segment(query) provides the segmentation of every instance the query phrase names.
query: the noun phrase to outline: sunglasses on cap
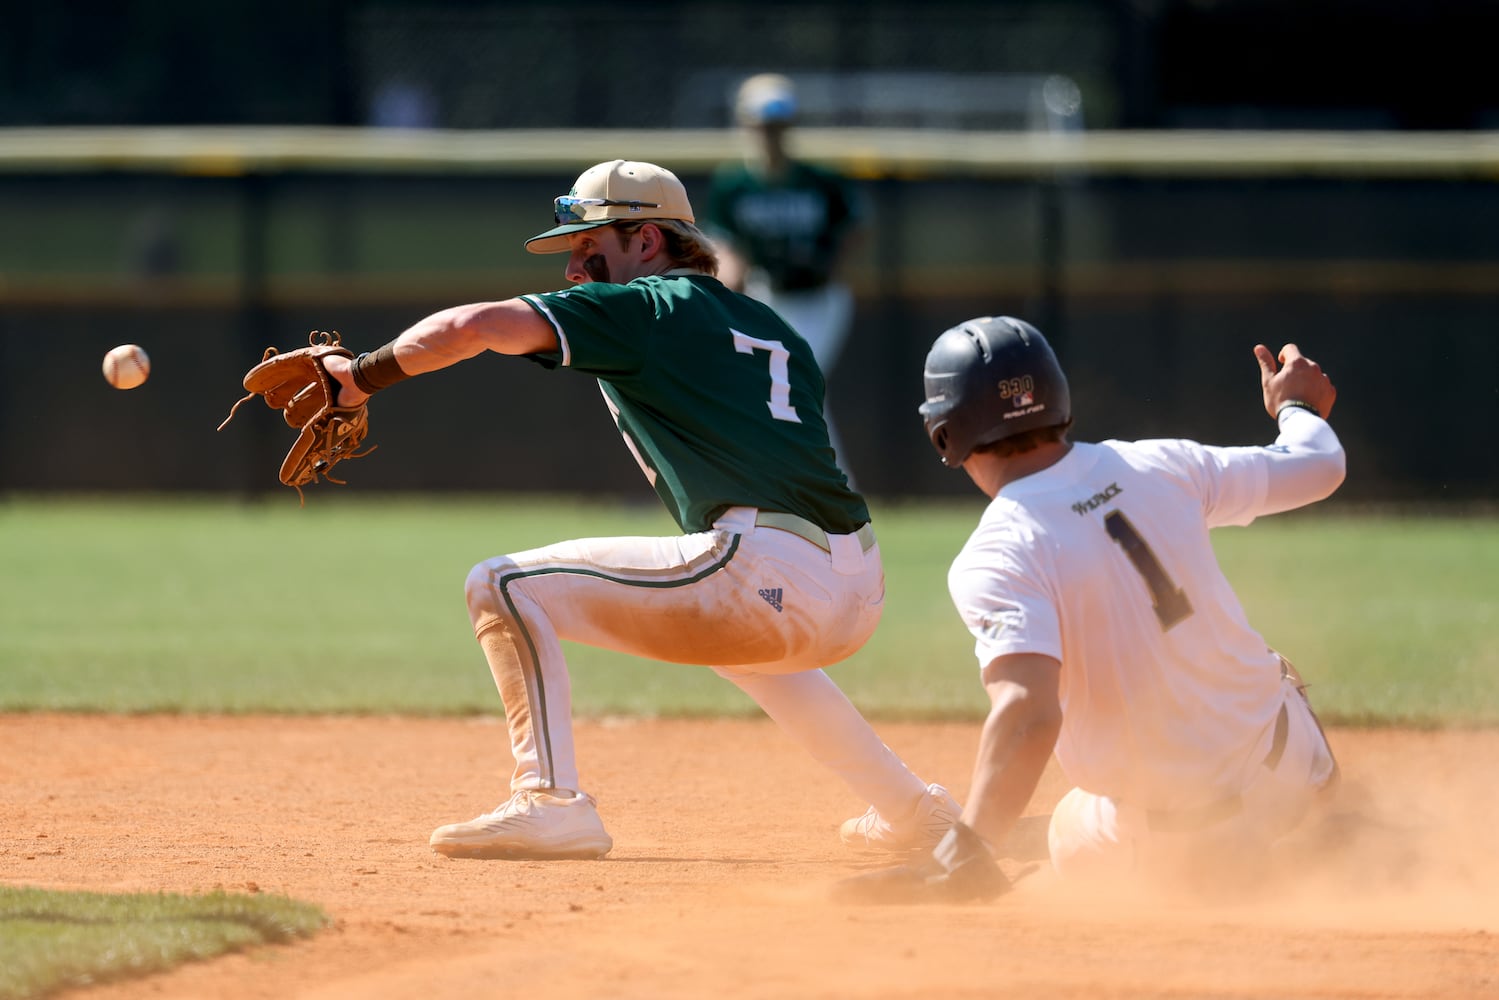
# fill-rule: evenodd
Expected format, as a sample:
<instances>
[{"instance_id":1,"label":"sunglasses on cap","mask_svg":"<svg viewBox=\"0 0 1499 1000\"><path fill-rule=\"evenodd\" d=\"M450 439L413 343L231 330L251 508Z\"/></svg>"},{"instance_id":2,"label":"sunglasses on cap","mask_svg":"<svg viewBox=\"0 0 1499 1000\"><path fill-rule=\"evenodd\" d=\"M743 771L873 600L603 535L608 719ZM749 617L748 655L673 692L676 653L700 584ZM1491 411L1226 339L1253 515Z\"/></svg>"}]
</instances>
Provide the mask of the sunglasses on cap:
<instances>
[{"instance_id":1,"label":"sunglasses on cap","mask_svg":"<svg viewBox=\"0 0 1499 1000\"><path fill-rule=\"evenodd\" d=\"M582 210L588 207L627 207L632 209L649 208L659 208L660 204L634 200L617 200L568 196L554 198L554 218L557 225L587 221Z\"/></svg>"}]
</instances>

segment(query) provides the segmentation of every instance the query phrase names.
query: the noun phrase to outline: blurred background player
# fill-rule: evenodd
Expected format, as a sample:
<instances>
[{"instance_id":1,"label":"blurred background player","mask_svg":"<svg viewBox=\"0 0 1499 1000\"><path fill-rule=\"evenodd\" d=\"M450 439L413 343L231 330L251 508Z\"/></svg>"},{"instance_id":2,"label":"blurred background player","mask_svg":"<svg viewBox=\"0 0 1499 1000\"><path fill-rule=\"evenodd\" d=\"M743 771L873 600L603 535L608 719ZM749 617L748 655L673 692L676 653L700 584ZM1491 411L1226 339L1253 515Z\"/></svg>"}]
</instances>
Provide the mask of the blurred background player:
<instances>
[{"instance_id":1,"label":"blurred background player","mask_svg":"<svg viewBox=\"0 0 1499 1000\"><path fill-rule=\"evenodd\" d=\"M840 883L837 893L849 899L899 900L980 898L998 895L1009 885L992 857L1028 805L1053 751L1072 788L1054 809L1047 834L1051 863L1061 879L1132 882L1214 895L1250 887L1266 874L1272 844L1298 826L1336 782L1339 768L1295 671L1250 625L1214 554L1209 530L1304 506L1330 496L1344 480L1344 451L1327 420L1337 393L1324 372L1290 343L1277 355L1257 344L1264 406L1280 428L1275 443L1260 447L1212 447L1185 440L1073 442L1069 383L1044 337L1029 323L1006 317L985 317L955 327L938 337L925 363L924 427L945 465L962 468L991 502L948 573L952 599L971 634L991 709L983 726L968 802L959 821L923 862Z\"/></svg>"},{"instance_id":2,"label":"blurred background player","mask_svg":"<svg viewBox=\"0 0 1499 1000\"><path fill-rule=\"evenodd\" d=\"M788 134L798 119L798 99L791 80L780 74L760 74L746 79L738 89L734 115L742 130L745 145L743 159L723 164L713 175L705 226L720 249L720 279L731 289L739 290L771 306L809 343L816 361L830 381L849 334L853 315L853 295L841 277L859 233L862 213L853 185L831 170L793 158L788 149ZM845 470L849 463L831 417L827 419L830 439Z\"/></svg>"}]
</instances>

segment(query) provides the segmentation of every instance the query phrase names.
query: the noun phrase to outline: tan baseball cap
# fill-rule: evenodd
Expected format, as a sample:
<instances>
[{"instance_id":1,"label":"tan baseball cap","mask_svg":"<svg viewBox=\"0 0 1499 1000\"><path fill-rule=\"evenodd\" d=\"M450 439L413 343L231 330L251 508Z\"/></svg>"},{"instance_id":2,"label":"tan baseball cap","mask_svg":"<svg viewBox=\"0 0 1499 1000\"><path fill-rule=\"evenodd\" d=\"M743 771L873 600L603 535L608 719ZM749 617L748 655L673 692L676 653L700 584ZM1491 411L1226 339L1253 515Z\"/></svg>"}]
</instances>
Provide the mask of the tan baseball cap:
<instances>
[{"instance_id":1,"label":"tan baseball cap","mask_svg":"<svg viewBox=\"0 0 1499 1000\"><path fill-rule=\"evenodd\" d=\"M684 185L672 172L654 164L620 159L597 164L580 175L569 194L554 200L555 227L525 241L528 251L539 254L568 252L567 235L624 220L672 219L692 223L695 219Z\"/></svg>"}]
</instances>

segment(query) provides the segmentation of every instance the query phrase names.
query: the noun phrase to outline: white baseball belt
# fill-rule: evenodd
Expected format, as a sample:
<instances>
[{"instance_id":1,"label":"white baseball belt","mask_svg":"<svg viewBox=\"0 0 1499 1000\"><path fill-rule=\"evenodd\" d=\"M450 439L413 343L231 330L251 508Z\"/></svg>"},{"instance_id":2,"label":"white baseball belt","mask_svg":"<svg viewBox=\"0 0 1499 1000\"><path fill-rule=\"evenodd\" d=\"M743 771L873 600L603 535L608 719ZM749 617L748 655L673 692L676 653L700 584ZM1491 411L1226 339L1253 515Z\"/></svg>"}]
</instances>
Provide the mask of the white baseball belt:
<instances>
[{"instance_id":1,"label":"white baseball belt","mask_svg":"<svg viewBox=\"0 0 1499 1000\"><path fill-rule=\"evenodd\" d=\"M828 532L806 519L790 513L762 510L757 512L754 524L760 527L767 527L788 532L799 536L828 552L832 550ZM876 540L872 525L867 522L852 533L859 539L862 551L867 553L874 545Z\"/></svg>"}]
</instances>

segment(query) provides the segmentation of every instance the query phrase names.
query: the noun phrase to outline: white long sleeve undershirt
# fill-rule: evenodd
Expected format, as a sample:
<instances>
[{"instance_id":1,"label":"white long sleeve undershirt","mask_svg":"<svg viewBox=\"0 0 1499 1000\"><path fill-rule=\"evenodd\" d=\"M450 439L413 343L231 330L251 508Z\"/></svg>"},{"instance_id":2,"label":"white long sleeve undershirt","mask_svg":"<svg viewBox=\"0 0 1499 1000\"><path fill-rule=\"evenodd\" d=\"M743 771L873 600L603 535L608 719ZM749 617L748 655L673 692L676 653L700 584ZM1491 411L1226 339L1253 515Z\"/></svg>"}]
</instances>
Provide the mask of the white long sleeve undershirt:
<instances>
[{"instance_id":1,"label":"white long sleeve undershirt","mask_svg":"<svg viewBox=\"0 0 1499 1000\"><path fill-rule=\"evenodd\" d=\"M1346 469L1345 453L1337 436L1327 421L1305 409L1291 407L1282 411L1278 418L1280 432L1273 446L1267 449L1270 460L1266 513L1276 513L1297 508L1323 499L1332 494L1343 481Z\"/></svg>"}]
</instances>

